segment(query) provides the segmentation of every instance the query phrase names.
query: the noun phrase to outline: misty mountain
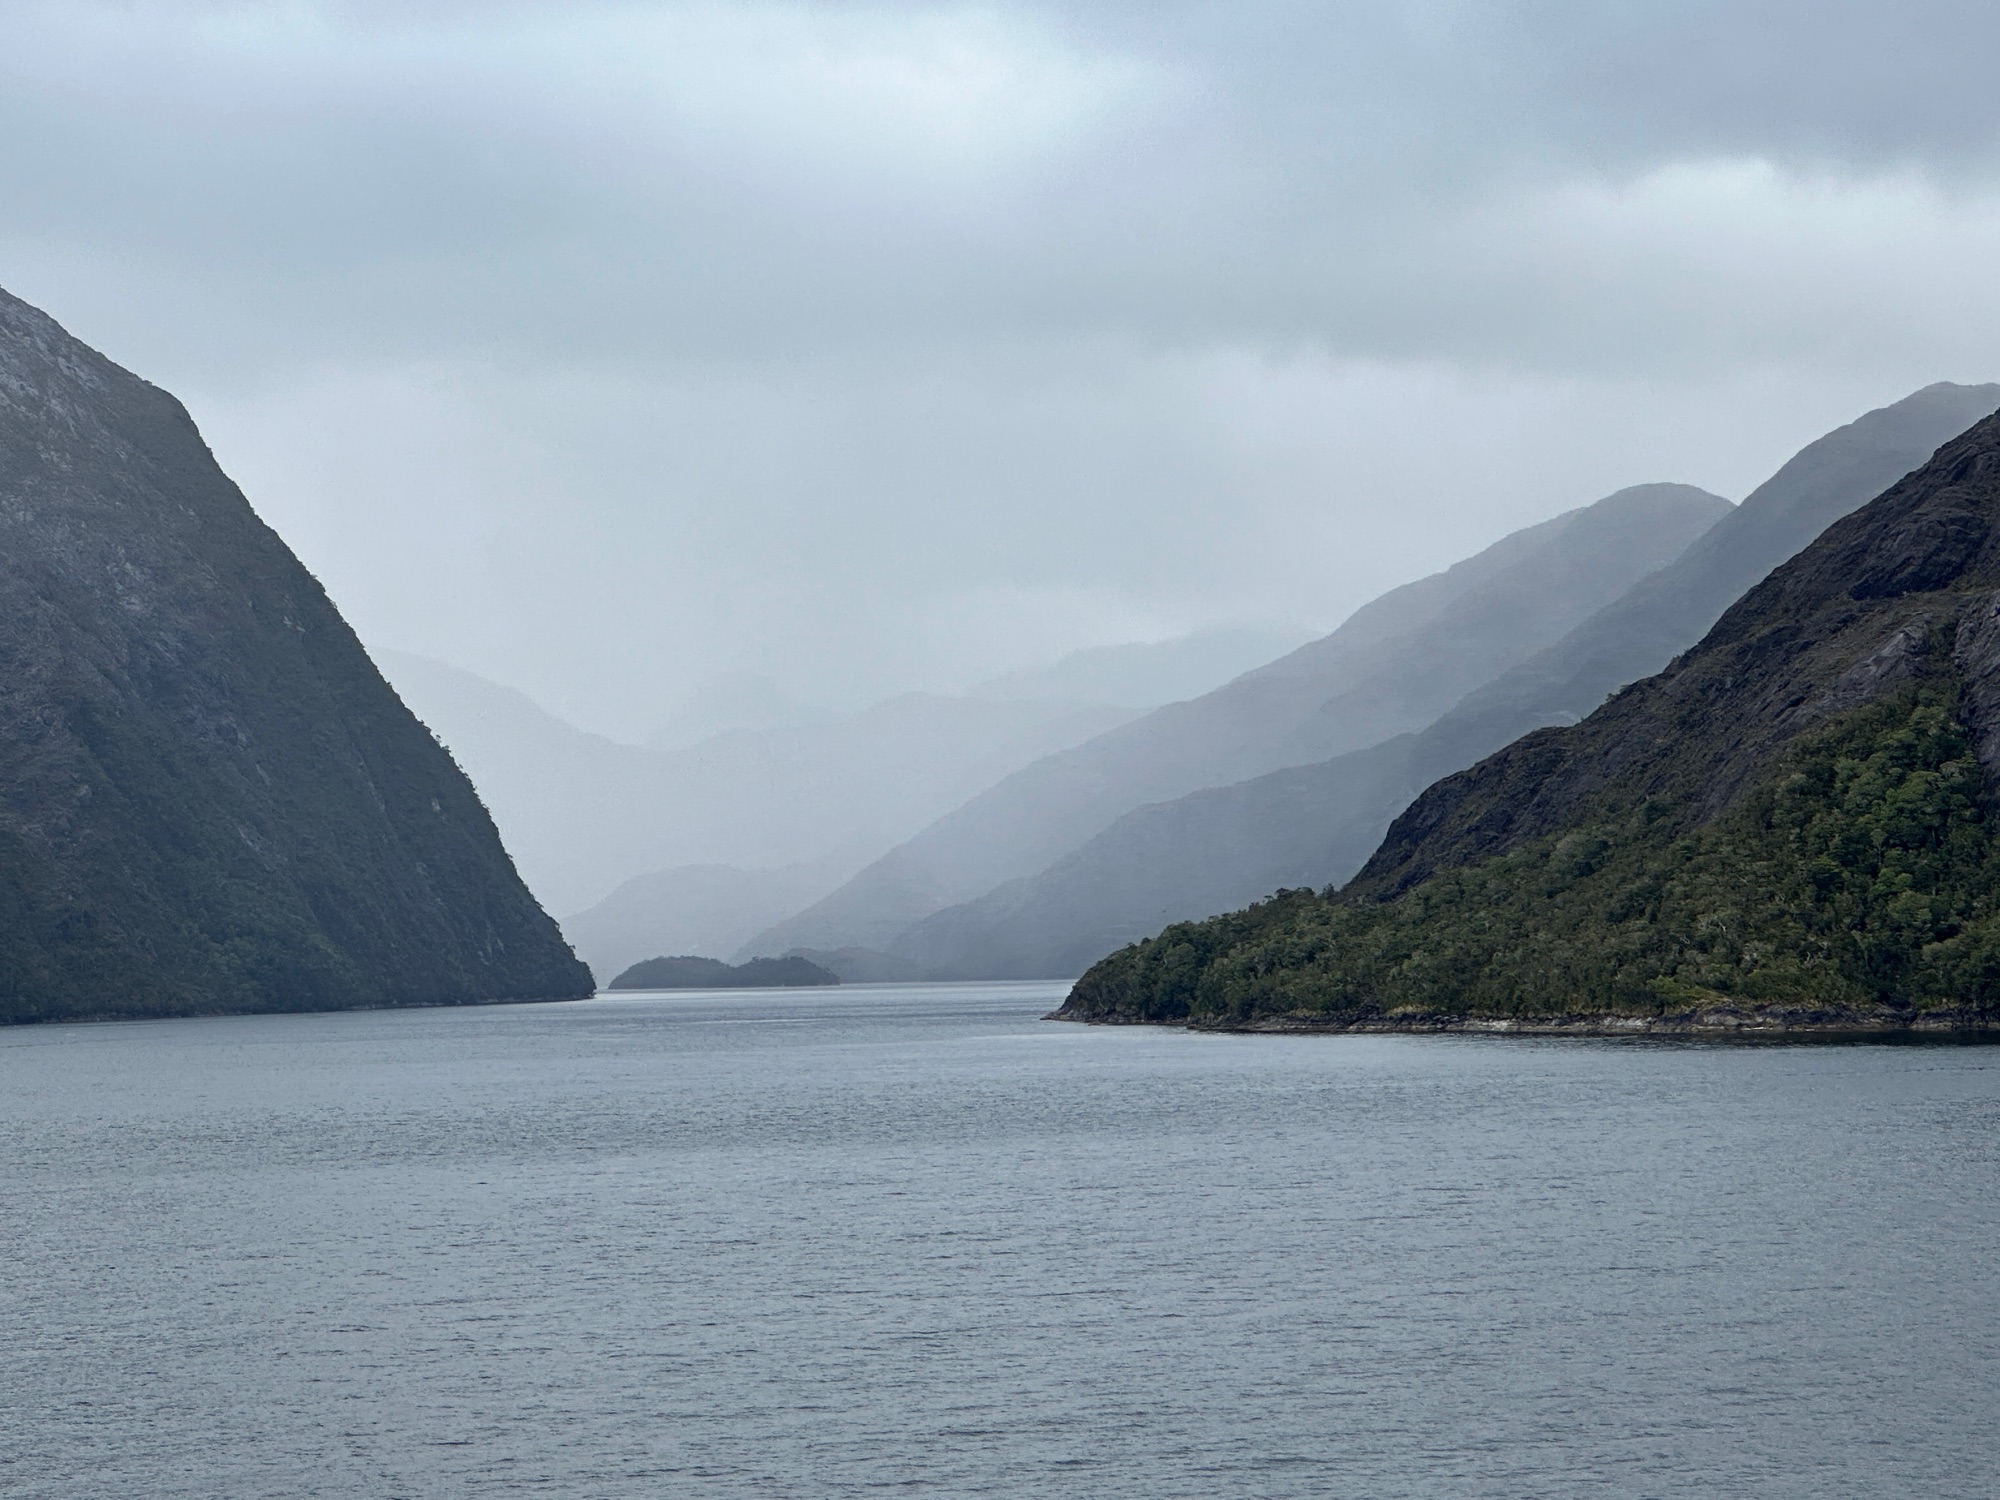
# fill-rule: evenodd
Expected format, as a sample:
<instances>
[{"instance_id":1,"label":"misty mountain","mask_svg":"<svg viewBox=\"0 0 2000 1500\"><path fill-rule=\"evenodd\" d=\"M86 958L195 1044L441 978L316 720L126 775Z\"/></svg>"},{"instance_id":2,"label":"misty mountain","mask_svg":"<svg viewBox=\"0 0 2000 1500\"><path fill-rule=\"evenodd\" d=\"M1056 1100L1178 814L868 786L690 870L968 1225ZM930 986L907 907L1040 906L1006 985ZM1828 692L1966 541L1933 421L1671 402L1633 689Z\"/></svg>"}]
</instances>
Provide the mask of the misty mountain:
<instances>
[{"instance_id":1,"label":"misty mountain","mask_svg":"<svg viewBox=\"0 0 2000 1500\"><path fill-rule=\"evenodd\" d=\"M1357 869L1397 811L1415 797L1411 751L1417 737L1406 735L1317 765L1286 768L1230 787L1210 788L1135 810L1040 873L1010 881L973 900L942 909L905 929L887 946L886 957L930 978L1067 978L1081 973L1105 954L1157 933L1168 924L1240 907L1282 888L1325 885Z\"/></svg>"},{"instance_id":2,"label":"misty mountain","mask_svg":"<svg viewBox=\"0 0 2000 1500\"><path fill-rule=\"evenodd\" d=\"M794 949L784 956L802 957L837 975L844 984L897 983L923 981L926 975L916 965L875 950L850 947L836 950Z\"/></svg>"},{"instance_id":3,"label":"misty mountain","mask_svg":"<svg viewBox=\"0 0 2000 1500\"><path fill-rule=\"evenodd\" d=\"M1244 906L1280 888L1337 884L1356 872L1401 810L1429 783L1477 761L1534 728L1577 721L1625 684L1656 672L1702 636L1740 595L1838 520L1926 461L1937 448L2000 406L2000 386L1935 385L1866 415L1807 446L1668 566L1649 576L1555 644L1476 689L1426 730L1332 760L1138 809L1050 868L927 919L900 936L890 951L928 973L1053 978L1078 973L1104 954L1181 921Z\"/></svg>"},{"instance_id":4,"label":"misty mountain","mask_svg":"<svg viewBox=\"0 0 2000 1500\"><path fill-rule=\"evenodd\" d=\"M1106 703L1134 709L1149 709L1199 696L1300 647L1316 633L1302 628L1287 630L1241 627L1209 630L1159 642L1121 644L1076 651L1049 665L1016 670L969 688L969 696L1017 700L1048 699Z\"/></svg>"},{"instance_id":5,"label":"misty mountain","mask_svg":"<svg viewBox=\"0 0 2000 1500\"><path fill-rule=\"evenodd\" d=\"M1019 771L869 866L828 898L752 940L756 950L885 948L916 920L1046 867L1136 807L1362 747L1428 723L1475 686L1553 642L1643 576L1671 559L1730 509L1728 502L1691 486L1638 486L1511 535L1440 574L1400 587L1361 608L1336 631L1194 700L1174 704Z\"/></svg>"},{"instance_id":6,"label":"misty mountain","mask_svg":"<svg viewBox=\"0 0 2000 1500\"><path fill-rule=\"evenodd\" d=\"M1075 651L1055 661L1013 671L971 686L964 696L1002 701L1095 704L1140 711L1202 694L1299 646L1315 633L1305 629L1233 627L1213 629L1163 641L1124 643ZM772 729L825 722L839 716L788 693L767 675L732 671L704 681L678 701L645 743L655 748L683 748L731 731Z\"/></svg>"},{"instance_id":7,"label":"misty mountain","mask_svg":"<svg viewBox=\"0 0 2000 1500\"><path fill-rule=\"evenodd\" d=\"M825 861L852 869L1018 767L1123 722L1130 712L1094 704L995 701L910 693L824 723L735 731L680 750L630 746L579 730L539 707L524 694L448 665L401 653L381 652L380 660L406 701L447 744L475 783L529 887L555 912L580 912L636 876L683 866L766 868Z\"/></svg>"},{"instance_id":8,"label":"misty mountain","mask_svg":"<svg viewBox=\"0 0 2000 1500\"><path fill-rule=\"evenodd\" d=\"M1202 1018L1234 1025L1282 1015L1317 1025L1433 1025L1464 1017L1635 1019L1677 1027L1990 1027L2000 1012L2000 853L1991 798L2000 765L2000 417L1990 417L1818 539L1734 604L1695 648L1610 698L1579 724L1540 730L1431 787L1400 817L1352 885L1335 896L1296 892L1252 910L1183 926L1105 960L1080 981L1063 1013L1084 1018Z\"/></svg>"},{"instance_id":9,"label":"misty mountain","mask_svg":"<svg viewBox=\"0 0 2000 1500\"><path fill-rule=\"evenodd\" d=\"M609 980L605 989L634 991L742 989L751 988L814 988L841 984L841 977L801 956L756 958L735 967L701 955L659 956L638 962Z\"/></svg>"},{"instance_id":10,"label":"misty mountain","mask_svg":"<svg viewBox=\"0 0 2000 1500\"><path fill-rule=\"evenodd\" d=\"M563 933L599 977L618 974L633 964L659 954L732 954L761 930L826 894L853 873L858 860L808 862L761 870L714 864L678 867L632 877L599 903L562 920Z\"/></svg>"},{"instance_id":11,"label":"misty mountain","mask_svg":"<svg viewBox=\"0 0 2000 1500\"><path fill-rule=\"evenodd\" d=\"M726 733L747 730L765 730L810 724L834 717L828 710L810 705L788 693L766 675L736 671L707 679L683 697L645 741L649 746L661 749L685 748Z\"/></svg>"},{"instance_id":12,"label":"misty mountain","mask_svg":"<svg viewBox=\"0 0 2000 1500\"><path fill-rule=\"evenodd\" d=\"M1964 385L1939 382L1835 430L1802 449L1671 567L1646 580L1561 641L1467 696L1425 742L1418 757L1427 783L1536 727L1580 719L1617 688L1661 670L1672 657L1701 639L1726 609L1771 571L1813 542L1828 527L1930 459L1934 451L2000 407L2000 384Z\"/></svg>"},{"instance_id":13,"label":"misty mountain","mask_svg":"<svg viewBox=\"0 0 2000 1500\"><path fill-rule=\"evenodd\" d=\"M44 314L0 292L0 931L0 1021L295 1010L585 996L590 979L517 876L473 787L383 680L323 590L220 470L181 403L76 341Z\"/></svg>"}]
</instances>

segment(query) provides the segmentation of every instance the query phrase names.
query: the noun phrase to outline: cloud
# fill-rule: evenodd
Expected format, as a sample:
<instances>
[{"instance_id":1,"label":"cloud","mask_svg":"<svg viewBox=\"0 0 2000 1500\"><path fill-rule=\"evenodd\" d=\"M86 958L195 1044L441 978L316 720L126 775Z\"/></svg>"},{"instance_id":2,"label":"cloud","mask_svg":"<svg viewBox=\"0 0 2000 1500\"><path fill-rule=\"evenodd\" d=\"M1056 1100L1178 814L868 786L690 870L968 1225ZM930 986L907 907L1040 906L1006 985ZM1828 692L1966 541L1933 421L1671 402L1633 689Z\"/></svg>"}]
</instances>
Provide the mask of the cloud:
<instances>
[{"instance_id":1,"label":"cloud","mask_svg":"<svg viewBox=\"0 0 2000 1500\"><path fill-rule=\"evenodd\" d=\"M1738 492L1817 431L1932 378L1990 378L2000 327L1990 269L2000 237L2000 109L1973 63L2000 42L2000 15L1975 4L1226 4L29 4L0 11L0 281L190 401L223 456L371 637L492 671L605 725L712 672L751 667L821 696L965 681L1071 646L1234 619L1334 620L1366 596L1520 525L1628 482L1679 477Z\"/></svg>"}]
</instances>

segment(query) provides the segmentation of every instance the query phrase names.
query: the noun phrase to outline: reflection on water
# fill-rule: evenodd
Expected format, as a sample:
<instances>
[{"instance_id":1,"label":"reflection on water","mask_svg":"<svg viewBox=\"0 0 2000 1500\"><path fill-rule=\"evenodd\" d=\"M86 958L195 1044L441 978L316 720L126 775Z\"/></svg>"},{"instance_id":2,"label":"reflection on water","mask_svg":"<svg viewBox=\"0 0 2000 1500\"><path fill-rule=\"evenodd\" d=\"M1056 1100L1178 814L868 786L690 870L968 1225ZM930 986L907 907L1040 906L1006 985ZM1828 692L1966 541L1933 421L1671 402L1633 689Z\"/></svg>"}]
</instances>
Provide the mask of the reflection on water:
<instances>
[{"instance_id":1,"label":"reflection on water","mask_svg":"<svg viewBox=\"0 0 2000 1500\"><path fill-rule=\"evenodd\" d=\"M1236 1038L1042 1023L1058 987L1001 985L609 998L581 1004L1 1031L0 1491L10 1496L851 1496L885 1491L942 1496L1990 1496L2000 1378L2000 1050L1896 1047L1718 1047L1447 1038Z\"/></svg>"}]
</instances>

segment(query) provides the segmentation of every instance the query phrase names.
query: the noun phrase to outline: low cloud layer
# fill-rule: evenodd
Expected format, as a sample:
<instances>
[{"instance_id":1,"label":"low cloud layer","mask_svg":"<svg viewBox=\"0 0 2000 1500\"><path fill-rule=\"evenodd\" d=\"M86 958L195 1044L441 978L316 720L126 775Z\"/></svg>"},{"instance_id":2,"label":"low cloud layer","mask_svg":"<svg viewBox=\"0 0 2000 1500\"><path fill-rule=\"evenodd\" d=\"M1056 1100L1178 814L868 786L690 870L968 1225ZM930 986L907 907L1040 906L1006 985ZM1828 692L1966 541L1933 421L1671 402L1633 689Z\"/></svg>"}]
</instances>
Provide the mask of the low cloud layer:
<instances>
[{"instance_id":1,"label":"low cloud layer","mask_svg":"<svg viewBox=\"0 0 2000 1500\"><path fill-rule=\"evenodd\" d=\"M1239 620L1332 623L1368 595L1626 482L1678 478L1738 494L1817 432L1928 380L2000 373L2000 110L1979 64L2000 39L1990 6L1777 4L1029 5L95 5L71 1L0 12L0 281L188 400L226 463L374 641L448 658L521 686L591 725L638 734L686 687L719 671L761 669L820 702L965 682L1071 647Z\"/></svg>"}]
</instances>

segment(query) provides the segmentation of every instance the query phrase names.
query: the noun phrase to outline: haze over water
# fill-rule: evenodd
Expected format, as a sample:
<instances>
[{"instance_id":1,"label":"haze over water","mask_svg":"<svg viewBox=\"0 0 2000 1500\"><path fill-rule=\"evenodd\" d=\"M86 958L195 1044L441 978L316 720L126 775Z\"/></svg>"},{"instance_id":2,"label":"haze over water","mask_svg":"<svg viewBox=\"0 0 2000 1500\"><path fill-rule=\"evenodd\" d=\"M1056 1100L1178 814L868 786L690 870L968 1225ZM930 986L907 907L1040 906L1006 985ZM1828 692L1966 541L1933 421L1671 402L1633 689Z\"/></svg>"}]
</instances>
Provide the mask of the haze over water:
<instances>
[{"instance_id":1,"label":"haze over water","mask_svg":"<svg viewBox=\"0 0 2000 1500\"><path fill-rule=\"evenodd\" d=\"M2000 1382L2000 1050L1951 1046L1749 1047L1433 1038L1240 1038L1046 1024L1060 985L994 985L599 999L579 1004L15 1029L0 1035L0 1201L11 1243L0 1274L0 1491L10 1496L602 1495L1393 1496L1988 1496Z\"/></svg>"}]
</instances>

